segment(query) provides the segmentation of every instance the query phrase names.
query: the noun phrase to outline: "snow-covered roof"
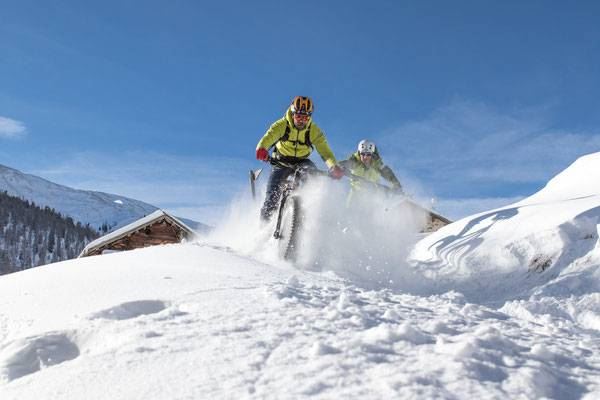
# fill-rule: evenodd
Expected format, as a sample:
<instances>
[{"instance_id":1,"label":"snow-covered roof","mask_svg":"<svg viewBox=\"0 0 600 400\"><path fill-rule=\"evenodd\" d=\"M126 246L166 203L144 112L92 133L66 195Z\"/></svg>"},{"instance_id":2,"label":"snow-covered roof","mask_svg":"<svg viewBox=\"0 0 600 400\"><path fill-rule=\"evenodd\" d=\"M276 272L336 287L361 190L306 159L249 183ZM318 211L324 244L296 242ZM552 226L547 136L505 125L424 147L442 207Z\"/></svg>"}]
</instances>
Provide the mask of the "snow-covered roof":
<instances>
[{"instance_id":1,"label":"snow-covered roof","mask_svg":"<svg viewBox=\"0 0 600 400\"><path fill-rule=\"evenodd\" d=\"M91 242L84 248L79 257L88 255L91 251L141 230L152 224L164 219L169 223L177 226L191 235L195 235L195 231L180 220L164 211L159 209L152 213L125 226L103 236Z\"/></svg>"}]
</instances>

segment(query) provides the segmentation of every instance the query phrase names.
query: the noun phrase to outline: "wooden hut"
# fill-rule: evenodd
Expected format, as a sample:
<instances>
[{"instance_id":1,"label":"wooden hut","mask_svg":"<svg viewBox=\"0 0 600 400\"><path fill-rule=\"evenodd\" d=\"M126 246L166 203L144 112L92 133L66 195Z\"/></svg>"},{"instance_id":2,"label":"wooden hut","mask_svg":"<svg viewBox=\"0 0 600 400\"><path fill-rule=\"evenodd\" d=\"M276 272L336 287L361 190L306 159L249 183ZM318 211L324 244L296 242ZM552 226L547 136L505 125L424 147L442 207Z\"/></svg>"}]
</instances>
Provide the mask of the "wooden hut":
<instances>
[{"instance_id":1,"label":"wooden hut","mask_svg":"<svg viewBox=\"0 0 600 400\"><path fill-rule=\"evenodd\" d=\"M442 215L424 207L417 203L409 199L405 199L404 204L408 205L413 213L417 215L421 215L422 220L424 220L425 224L420 232L425 233L431 233L436 231L442 227L447 225L451 223L452 221L442 216Z\"/></svg>"},{"instance_id":2,"label":"wooden hut","mask_svg":"<svg viewBox=\"0 0 600 400\"><path fill-rule=\"evenodd\" d=\"M427 212L427 220L426 225L423 231L429 233L434 232L443 227L451 223L452 221L446 218L441 215L430 210L426 210Z\"/></svg>"},{"instance_id":3,"label":"wooden hut","mask_svg":"<svg viewBox=\"0 0 600 400\"><path fill-rule=\"evenodd\" d=\"M158 210L153 213L134 222L97 239L87 245L79 256L81 257L104 254L102 252L122 251L162 244L179 243L184 239L193 237L195 233L192 229L182 222L162 210Z\"/></svg>"}]
</instances>

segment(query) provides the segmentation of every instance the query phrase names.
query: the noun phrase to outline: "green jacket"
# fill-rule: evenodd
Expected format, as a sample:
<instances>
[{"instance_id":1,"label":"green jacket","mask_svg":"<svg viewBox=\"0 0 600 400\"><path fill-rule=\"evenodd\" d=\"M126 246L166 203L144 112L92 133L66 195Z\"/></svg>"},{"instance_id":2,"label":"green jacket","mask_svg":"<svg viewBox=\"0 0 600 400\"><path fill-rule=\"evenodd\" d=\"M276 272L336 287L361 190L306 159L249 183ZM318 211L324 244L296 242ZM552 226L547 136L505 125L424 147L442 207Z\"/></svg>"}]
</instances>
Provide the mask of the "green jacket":
<instances>
[{"instance_id":1,"label":"green jacket","mask_svg":"<svg viewBox=\"0 0 600 400\"><path fill-rule=\"evenodd\" d=\"M260 148L269 149L275 145L276 152L282 156L304 159L309 157L314 147L321 156L329 168L337 164L335 157L328 144L325 136L317 124L313 122L311 117L304 129L298 130L294 125L291 111L288 109L284 117L273 123L258 143L256 149Z\"/></svg>"},{"instance_id":2,"label":"green jacket","mask_svg":"<svg viewBox=\"0 0 600 400\"><path fill-rule=\"evenodd\" d=\"M396 188L401 188L401 184L391 169L385 165L377 152L375 152L370 166L366 166L361 160L358 152L355 152L347 159L340 162L341 166L348 170L354 175L356 175L366 179L372 182L377 183L382 177L389 182ZM361 189L366 185L361 185L360 180L355 179L351 181L353 189Z\"/></svg>"}]
</instances>

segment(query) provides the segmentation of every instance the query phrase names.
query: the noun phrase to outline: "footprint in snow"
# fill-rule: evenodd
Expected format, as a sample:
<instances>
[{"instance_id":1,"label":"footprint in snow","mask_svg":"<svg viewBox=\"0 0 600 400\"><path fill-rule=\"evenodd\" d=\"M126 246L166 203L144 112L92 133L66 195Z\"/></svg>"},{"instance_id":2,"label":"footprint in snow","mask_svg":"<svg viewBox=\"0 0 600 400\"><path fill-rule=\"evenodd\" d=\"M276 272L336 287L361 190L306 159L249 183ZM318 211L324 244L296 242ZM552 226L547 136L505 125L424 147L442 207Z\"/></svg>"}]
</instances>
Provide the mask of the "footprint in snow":
<instances>
[{"instance_id":1,"label":"footprint in snow","mask_svg":"<svg viewBox=\"0 0 600 400\"><path fill-rule=\"evenodd\" d=\"M80 353L78 346L72 342L66 333L58 332L51 332L40 335L16 340L9 343L0 350L0 382L8 382L36 372L48 367L77 358Z\"/></svg>"},{"instance_id":2,"label":"footprint in snow","mask_svg":"<svg viewBox=\"0 0 600 400\"><path fill-rule=\"evenodd\" d=\"M99 311L90 315L88 319L99 319L122 320L130 319L145 315L159 313L168 307L167 303L159 300L141 300L139 301L135 301L123 303L107 309Z\"/></svg>"}]
</instances>

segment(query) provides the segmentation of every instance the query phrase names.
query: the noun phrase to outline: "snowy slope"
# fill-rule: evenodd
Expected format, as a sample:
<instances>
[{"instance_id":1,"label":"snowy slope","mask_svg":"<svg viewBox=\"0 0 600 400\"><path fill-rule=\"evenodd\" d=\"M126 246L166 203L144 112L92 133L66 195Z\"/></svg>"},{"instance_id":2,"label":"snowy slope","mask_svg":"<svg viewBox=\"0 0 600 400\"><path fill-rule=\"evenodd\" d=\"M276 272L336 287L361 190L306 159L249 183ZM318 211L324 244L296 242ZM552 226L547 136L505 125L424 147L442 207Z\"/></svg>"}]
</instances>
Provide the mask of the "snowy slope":
<instances>
[{"instance_id":1,"label":"snowy slope","mask_svg":"<svg viewBox=\"0 0 600 400\"><path fill-rule=\"evenodd\" d=\"M153 212L158 208L140 201L116 195L94 191L78 190L54 183L30 174L26 174L14 169L0 165L0 190L6 191L11 195L23 198L43 207L47 206L84 224L88 223L96 229L105 223L112 227L121 226Z\"/></svg>"},{"instance_id":2,"label":"snowy slope","mask_svg":"<svg viewBox=\"0 0 600 400\"><path fill-rule=\"evenodd\" d=\"M270 265L240 256L228 249L189 244L159 247L64 262L0 278L0 399L84 399L347 398L375 399L392 398L579 398L589 391L588 400L600 393L600 348L597 331L586 330L558 315L551 316L561 324L545 324L549 316L534 311L525 318L468 302L457 292L428 296L416 296L383 290L366 290L328 274L307 273L284 265Z\"/></svg>"},{"instance_id":3,"label":"snowy slope","mask_svg":"<svg viewBox=\"0 0 600 400\"><path fill-rule=\"evenodd\" d=\"M177 399L218 398L303 399L361 398L524 399L537 398L590 400L600 398L600 252L598 236L600 200L588 178L590 169L600 170L600 155L596 154L580 159L532 197L514 205L465 218L416 243L407 264L405 260L412 235L389 226L389 222L407 216L385 207L373 207L374 214L359 213L359 221L346 221L334 186L315 192L327 195L304 199L309 210L327 210L305 223L311 237L301 239L311 261L292 267L273 258L270 227L260 227L255 210L242 198L243 207L234 207L229 221L198 243L164 246L68 261L0 277L0 399Z\"/></svg>"},{"instance_id":4,"label":"snowy slope","mask_svg":"<svg viewBox=\"0 0 600 400\"><path fill-rule=\"evenodd\" d=\"M600 291L600 251L598 228L600 221L600 153L595 153L581 158L552 180L539 192L515 204L465 218L445 227L418 243L412 254L412 264L442 291L456 288L473 300L484 302L488 298L500 301L510 298L547 295L564 296L594 294Z\"/></svg>"}]
</instances>

